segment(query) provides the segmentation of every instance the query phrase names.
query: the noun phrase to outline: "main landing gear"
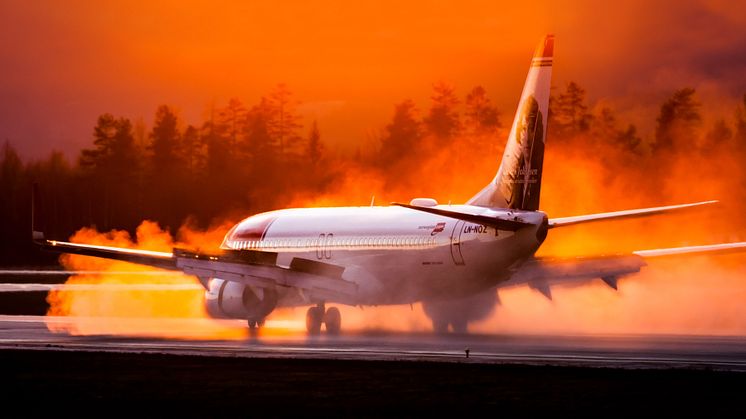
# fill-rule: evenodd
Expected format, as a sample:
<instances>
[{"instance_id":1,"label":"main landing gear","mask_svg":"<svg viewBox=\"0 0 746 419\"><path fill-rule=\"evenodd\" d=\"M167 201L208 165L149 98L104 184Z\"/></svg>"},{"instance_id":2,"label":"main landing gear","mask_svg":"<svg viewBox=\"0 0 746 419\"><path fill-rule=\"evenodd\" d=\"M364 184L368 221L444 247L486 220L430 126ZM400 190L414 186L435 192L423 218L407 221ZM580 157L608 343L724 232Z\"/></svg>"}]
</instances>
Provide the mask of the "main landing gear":
<instances>
[{"instance_id":1,"label":"main landing gear","mask_svg":"<svg viewBox=\"0 0 746 419\"><path fill-rule=\"evenodd\" d=\"M265 320L264 318L258 319L252 318L247 320L248 326L250 331L255 331L264 326Z\"/></svg>"},{"instance_id":2,"label":"main landing gear","mask_svg":"<svg viewBox=\"0 0 746 419\"><path fill-rule=\"evenodd\" d=\"M265 322L265 318L251 318L247 319L247 321L249 332L249 336L253 338L257 337L259 334L259 329L263 327Z\"/></svg>"},{"instance_id":3,"label":"main landing gear","mask_svg":"<svg viewBox=\"0 0 746 419\"><path fill-rule=\"evenodd\" d=\"M326 327L326 332L331 335L335 335L339 334L341 327L341 314L338 308L332 307L325 309L324 303L319 303L318 305L309 308L306 314L306 325L309 335L320 335L322 322Z\"/></svg>"}]
</instances>

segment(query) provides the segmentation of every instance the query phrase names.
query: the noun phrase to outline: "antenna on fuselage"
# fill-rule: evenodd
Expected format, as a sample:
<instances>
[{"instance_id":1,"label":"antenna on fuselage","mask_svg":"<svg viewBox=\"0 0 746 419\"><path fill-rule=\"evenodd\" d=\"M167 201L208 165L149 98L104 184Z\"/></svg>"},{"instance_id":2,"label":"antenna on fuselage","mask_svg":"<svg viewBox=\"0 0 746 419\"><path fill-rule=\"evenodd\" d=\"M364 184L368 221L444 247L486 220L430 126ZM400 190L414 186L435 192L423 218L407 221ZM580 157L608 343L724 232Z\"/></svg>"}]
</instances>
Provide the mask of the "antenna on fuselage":
<instances>
[{"instance_id":1,"label":"antenna on fuselage","mask_svg":"<svg viewBox=\"0 0 746 419\"><path fill-rule=\"evenodd\" d=\"M372 195L370 205L370 207L373 207L374 205L375 199L375 195Z\"/></svg>"}]
</instances>

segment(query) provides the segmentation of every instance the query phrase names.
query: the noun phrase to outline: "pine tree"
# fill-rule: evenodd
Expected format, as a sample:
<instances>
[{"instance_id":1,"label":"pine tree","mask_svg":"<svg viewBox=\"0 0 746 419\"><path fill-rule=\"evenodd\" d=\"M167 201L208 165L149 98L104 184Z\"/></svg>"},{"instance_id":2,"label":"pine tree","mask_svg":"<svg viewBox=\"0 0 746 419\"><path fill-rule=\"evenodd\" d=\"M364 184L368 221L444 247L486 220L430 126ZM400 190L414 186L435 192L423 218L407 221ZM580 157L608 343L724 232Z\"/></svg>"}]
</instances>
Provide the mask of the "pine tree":
<instances>
[{"instance_id":1,"label":"pine tree","mask_svg":"<svg viewBox=\"0 0 746 419\"><path fill-rule=\"evenodd\" d=\"M124 228L133 228L139 222L138 217L139 207L133 203L141 202L140 198L141 188L137 181L140 175L142 157L139 153L135 143L132 124L128 118L116 118L112 115L107 113L100 116L94 129L94 148L82 150L79 161L91 187L89 199L94 200L101 199L103 203L102 212L97 216L93 216L94 220L99 220L104 229L108 229L113 227Z\"/></svg>"},{"instance_id":2,"label":"pine tree","mask_svg":"<svg viewBox=\"0 0 746 419\"><path fill-rule=\"evenodd\" d=\"M698 134L702 121L700 113L701 105L696 98L696 91L692 88L681 88L662 104L659 115L656 120L657 124L655 134L656 141L654 147L655 151L689 150L695 147Z\"/></svg>"},{"instance_id":3,"label":"pine tree","mask_svg":"<svg viewBox=\"0 0 746 419\"><path fill-rule=\"evenodd\" d=\"M180 141L181 137L178 126L178 118L174 111L166 105L162 105L157 109L153 128L150 134L152 155L152 167L155 174L171 173L181 168L181 158L182 153Z\"/></svg>"},{"instance_id":4,"label":"pine tree","mask_svg":"<svg viewBox=\"0 0 746 419\"><path fill-rule=\"evenodd\" d=\"M735 139L737 143L737 147L746 150L746 94L744 94L743 99L743 104L738 106L736 110L736 122Z\"/></svg>"},{"instance_id":5,"label":"pine tree","mask_svg":"<svg viewBox=\"0 0 746 419\"><path fill-rule=\"evenodd\" d=\"M281 148L279 144L279 137L272 136L273 130L272 126L273 122L275 108L269 99L262 97L259 103L251 108L247 115L244 134L246 151L249 157L249 161L254 168L264 168L271 166L277 162Z\"/></svg>"},{"instance_id":6,"label":"pine tree","mask_svg":"<svg viewBox=\"0 0 746 419\"><path fill-rule=\"evenodd\" d=\"M569 82L566 87L565 92L560 94L557 98L550 101L551 112L550 131L553 132L552 138L558 138L562 140L569 140L580 134L588 132L590 128L592 117L585 102L585 98L586 92L576 82Z\"/></svg>"},{"instance_id":7,"label":"pine tree","mask_svg":"<svg viewBox=\"0 0 746 419\"><path fill-rule=\"evenodd\" d=\"M192 177L197 173L198 169L201 165L203 158L204 144L200 136L199 130L194 125L188 125L184 132L182 139L182 156L187 171Z\"/></svg>"},{"instance_id":8,"label":"pine tree","mask_svg":"<svg viewBox=\"0 0 746 419\"><path fill-rule=\"evenodd\" d=\"M391 122L385 127L384 134L381 140L381 148L379 157L379 161L382 166L387 167L393 165L404 157L409 153L415 152L420 143L421 137L421 127L419 122L416 118L417 111L414 102L408 99L395 106L394 115Z\"/></svg>"},{"instance_id":9,"label":"pine tree","mask_svg":"<svg viewBox=\"0 0 746 419\"><path fill-rule=\"evenodd\" d=\"M218 125L221 136L224 136L228 147L232 149L238 145L239 140L239 136L243 129L242 125L246 118L246 109L242 102L237 98L231 98L226 107L219 110L218 117Z\"/></svg>"},{"instance_id":10,"label":"pine tree","mask_svg":"<svg viewBox=\"0 0 746 419\"><path fill-rule=\"evenodd\" d=\"M306 157L311 167L315 169L318 165L321 160L323 155L324 147L323 143L321 142L319 128L316 120L314 120L309 134L307 146L306 151Z\"/></svg>"},{"instance_id":11,"label":"pine tree","mask_svg":"<svg viewBox=\"0 0 746 419\"><path fill-rule=\"evenodd\" d=\"M298 132L302 127L300 121L300 117L296 112L296 102L292 99L292 94L285 84L278 84L270 94L268 104L271 110L268 122L268 130L270 135L274 138L278 145L279 149L279 154L284 157L289 154L295 154L297 145L301 142L301 138Z\"/></svg>"},{"instance_id":12,"label":"pine tree","mask_svg":"<svg viewBox=\"0 0 746 419\"><path fill-rule=\"evenodd\" d=\"M460 102L456 96L454 88L446 83L441 82L433 85L433 89L432 104L428 114L424 120L427 131L437 139L441 143L459 134L461 127L460 119L457 108Z\"/></svg>"},{"instance_id":13,"label":"pine tree","mask_svg":"<svg viewBox=\"0 0 746 419\"><path fill-rule=\"evenodd\" d=\"M19 222L19 215L17 209L18 202L21 197L21 193L24 171L24 166L20 157L14 147L7 140L3 145L0 154L0 198L0 220L6 221L0 224L0 232L3 237L10 237L10 230L4 231L5 226L9 228L14 224Z\"/></svg>"},{"instance_id":14,"label":"pine tree","mask_svg":"<svg viewBox=\"0 0 746 419\"><path fill-rule=\"evenodd\" d=\"M710 152L732 144L731 141L733 138L733 132L724 119L718 119L707 133L705 136L704 148L705 152Z\"/></svg>"},{"instance_id":15,"label":"pine tree","mask_svg":"<svg viewBox=\"0 0 746 419\"><path fill-rule=\"evenodd\" d=\"M639 153L638 147L641 141L637 134L637 130L634 125L629 124L626 129L620 129L618 121L611 108L607 107L602 107L598 114L591 119L590 131L592 135L594 142L601 146L606 145L611 145L620 149L623 151L633 153Z\"/></svg>"},{"instance_id":16,"label":"pine tree","mask_svg":"<svg viewBox=\"0 0 746 419\"><path fill-rule=\"evenodd\" d=\"M470 135L477 136L488 134L494 134L496 130L500 128L499 113L496 107L492 105L491 100L487 97L485 89L481 86L476 86L472 91L467 94L465 102L466 108L465 116L468 129Z\"/></svg>"}]
</instances>

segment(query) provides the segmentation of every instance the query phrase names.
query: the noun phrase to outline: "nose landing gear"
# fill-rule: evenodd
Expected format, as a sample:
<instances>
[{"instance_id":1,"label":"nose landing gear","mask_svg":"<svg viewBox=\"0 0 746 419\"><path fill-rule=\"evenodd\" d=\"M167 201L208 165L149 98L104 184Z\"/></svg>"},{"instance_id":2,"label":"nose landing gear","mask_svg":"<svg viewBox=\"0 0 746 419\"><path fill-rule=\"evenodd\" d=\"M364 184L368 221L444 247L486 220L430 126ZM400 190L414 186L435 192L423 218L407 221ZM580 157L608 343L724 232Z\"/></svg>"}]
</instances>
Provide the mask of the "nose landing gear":
<instances>
[{"instance_id":1,"label":"nose landing gear","mask_svg":"<svg viewBox=\"0 0 746 419\"><path fill-rule=\"evenodd\" d=\"M306 327L309 335L320 335L322 322L326 327L326 333L332 335L338 335L341 329L341 314L338 308L332 307L325 309L324 303L320 303L316 306L311 307L307 310L306 317Z\"/></svg>"}]
</instances>

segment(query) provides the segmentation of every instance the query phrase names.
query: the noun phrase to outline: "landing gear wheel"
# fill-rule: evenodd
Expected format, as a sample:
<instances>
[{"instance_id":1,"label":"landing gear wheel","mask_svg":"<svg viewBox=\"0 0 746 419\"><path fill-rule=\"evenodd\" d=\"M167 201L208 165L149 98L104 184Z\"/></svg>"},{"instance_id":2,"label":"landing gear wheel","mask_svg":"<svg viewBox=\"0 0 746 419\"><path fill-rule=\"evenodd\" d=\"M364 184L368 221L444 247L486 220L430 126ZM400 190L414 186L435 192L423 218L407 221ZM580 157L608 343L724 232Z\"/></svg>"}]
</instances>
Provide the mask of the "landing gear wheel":
<instances>
[{"instance_id":1,"label":"landing gear wheel","mask_svg":"<svg viewBox=\"0 0 746 419\"><path fill-rule=\"evenodd\" d=\"M249 329L254 330L263 327L265 323L265 318L260 318L262 319L248 319L247 321Z\"/></svg>"},{"instance_id":2,"label":"landing gear wheel","mask_svg":"<svg viewBox=\"0 0 746 419\"><path fill-rule=\"evenodd\" d=\"M433 319L432 321L433 325L433 329L436 334L443 335L448 333L449 329L448 330L449 324L446 320L440 319Z\"/></svg>"},{"instance_id":3,"label":"landing gear wheel","mask_svg":"<svg viewBox=\"0 0 746 419\"><path fill-rule=\"evenodd\" d=\"M468 322L464 319L459 319L455 320L451 320L451 326L454 333L459 334L466 334L468 331L468 326L467 328Z\"/></svg>"},{"instance_id":4,"label":"landing gear wheel","mask_svg":"<svg viewBox=\"0 0 746 419\"><path fill-rule=\"evenodd\" d=\"M309 335L316 335L320 334L321 326L323 319L324 315L323 307L314 306L308 309L306 315L306 325L307 331Z\"/></svg>"},{"instance_id":5,"label":"landing gear wheel","mask_svg":"<svg viewBox=\"0 0 746 419\"><path fill-rule=\"evenodd\" d=\"M323 321L326 326L326 330L328 334L333 335L338 335L341 329L341 314L338 308L334 307L330 307L325 313Z\"/></svg>"}]
</instances>

